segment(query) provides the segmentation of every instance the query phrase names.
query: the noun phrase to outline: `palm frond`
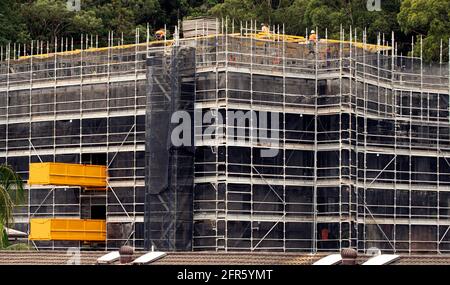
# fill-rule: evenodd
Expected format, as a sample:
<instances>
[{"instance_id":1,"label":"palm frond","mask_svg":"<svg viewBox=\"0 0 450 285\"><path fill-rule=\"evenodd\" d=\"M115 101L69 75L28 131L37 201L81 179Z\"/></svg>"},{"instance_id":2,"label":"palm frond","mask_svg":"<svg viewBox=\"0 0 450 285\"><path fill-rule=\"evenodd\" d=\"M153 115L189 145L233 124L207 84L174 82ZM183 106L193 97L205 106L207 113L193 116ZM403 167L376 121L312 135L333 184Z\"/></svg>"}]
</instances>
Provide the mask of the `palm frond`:
<instances>
[{"instance_id":1,"label":"palm frond","mask_svg":"<svg viewBox=\"0 0 450 285\"><path fill-rule=\"evenodd\" d=\"M3 237L5 230L3 225L0 221L0 249L3 249L5 245L4 244L3 239L4 241Z\"/></svg>"},{"instance_id":2,"label":"palm frond","mask_svg":"<svg viewBox=\"0 0 450 285\"><path fill-rule=\"evenodd\" d=\"M24 184L21 178L10 166L6 165L0 165L0 223L4 226L8 226L13 220L13 213L14 207L23 203L24 199Z\"/></svg>"},{"instance_id":3,"label":"palm frond","mask_svg":"<svg viewBox=\"0 0 450 285\"><path fill-rule=\"evenodd\" d=\"M6 189L14 204L17 205L23 203L24 197L24 183L19 174L14 171L13 168L7 165L0 165L0 182Z\"/></svg>"},{"instance_id":4,"label":"palm frond","mask_svg":"<svg viewBox=\"0 0 450 285\"><path fill-rule=\"evenodd\" d=\"M16 244L10 245L5 248L6 250L23 251L31 251L35 250L34 248L25 243L20 243Z\"/></svg>"},{"instance_id":5,"label":"palm frond","mask_svg":"<svg viewBox=\"0 0 450 285\"><path fill-rule=\"evenodd\" d=\"M8 226L12 221L12 219L14 204L11 199L8 192L4 186L0 184L0 221L3 225Z\"/></svg>"}]
</instances>

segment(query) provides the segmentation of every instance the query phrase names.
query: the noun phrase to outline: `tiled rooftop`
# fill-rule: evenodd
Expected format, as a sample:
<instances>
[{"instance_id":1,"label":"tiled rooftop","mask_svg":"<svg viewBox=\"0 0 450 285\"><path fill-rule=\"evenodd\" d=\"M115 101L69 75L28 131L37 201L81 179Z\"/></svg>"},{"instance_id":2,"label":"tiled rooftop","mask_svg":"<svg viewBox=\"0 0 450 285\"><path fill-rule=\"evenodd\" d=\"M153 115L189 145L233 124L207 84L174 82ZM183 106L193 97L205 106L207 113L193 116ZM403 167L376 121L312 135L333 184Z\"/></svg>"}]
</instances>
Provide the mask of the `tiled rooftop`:
<instances>
[{"instance_id":1,"label":"tiled rooftop","mask_svg":"<svg viewBox=\"0 0 450 285\"><path fill-rule=\"evenodd\" d=\"M234 265L308 265L313 263L323 257L322 255L313 255L289 253L250 253L242 252L238 253L234 252L223 253L213 252L180 252L178 253L170 253L165 257L153 263L153 264L157 265L225 265L229 264Z\"/></svg>"},{"instance_id":2,"label":"tiled rooftop","mask_svg":"<svg viewBox=\"0 0 450 285\"><path fill-rule=\"evenodd\" d=\"M170 252L164 257L152 263L154 265L310 265L327 254L310 255L303 253L259 253L237 252ZM0 265L61 265L70 264L71 255L64 251L0 251ZM391 265L450 265L450 255L414 255L412 256L403 256ZM99 257L107 253L103 251L81 251L81 257L80 261L82 265L94 265ZM369 259L369 256L358 256L358 265ZM140 256L146 252L135 252L134 259ZM113 263L118 265L118 262Z\"/></svg>"},{"instance_id":3,"label":"tiled rooftop","mask_svg":"<svg viewBox=\"0 0 450 285\"><path fill-rule=\"evenodd\" d=\"M63 265L68 264L73 255L70 254L65 251L0 251L0 265ZM81 252L81 256L80 263L88 265L89 264L95 264L98 257L100 257L106 253L102 251L87 251L85 252Z\"/></svg>"}]
</instances>

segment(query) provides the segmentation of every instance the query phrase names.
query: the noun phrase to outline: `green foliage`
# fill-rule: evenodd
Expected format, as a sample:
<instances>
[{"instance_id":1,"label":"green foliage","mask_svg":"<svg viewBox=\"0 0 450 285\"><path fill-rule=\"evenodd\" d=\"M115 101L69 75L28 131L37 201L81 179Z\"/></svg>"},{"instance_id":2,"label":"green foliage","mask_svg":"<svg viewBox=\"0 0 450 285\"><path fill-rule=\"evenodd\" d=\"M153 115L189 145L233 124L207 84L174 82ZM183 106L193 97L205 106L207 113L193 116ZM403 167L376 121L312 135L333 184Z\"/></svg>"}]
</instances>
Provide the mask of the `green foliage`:
<instances>
[{"instance_id":1,"label":"green foliage","mask_svg":"<svg viewBox=\"0 0 450 285\"><path fill-rule=\"evenodd\" d=\"M0 45L6 45L9 41L20 42L25 42L30 40L30 36L26 26L22 19L19 9L20 5L16 1L12 0L0 0Z\"/></svg>"},{"instance_id":2,"label":"green foliage","mask_svg":"<svg viewBox=\"0 0 450 285\"><path fill-rule=\"evenodd\" d=\"M400 0L384 1L381 12L371 12L367 10L367 0L353 0L349 1L335 0L281 0L277 1L249 0L224 0L224 2L217 5L210 10L210 14L220 17L226 17L233 18L237 20L246 20L253 19L273 25L280 25L284 24L286 32L291 34L304 35L306 30L317 29L323 37L326 29L330 38L339 38L341 24L348 31L350 27L359 28L359 38L361 38L363 29L367 28L369 37L369 41L376 41L378 33L388 33L400 31L399 26L396 20L396 16L400 8Z\"/></svg>"},{"instance_id":3,"label":"green foliage","mask_svg":"<svg viewBox=\"0 0 450 285\"><path fill-rule=\"evenodd\" d=\"M440 57L440 43L441 39L444 39L445 48L444 52L445 58L443 59L448 60L448 39L450 36L450 0L404 0L402 3L400 12L397 17L402 31L407 34L412 34L416 36L416 45L420 45L420 40L418 36L423 36L423 51L425 59L437 61ZM416 48L415 53L416 57L420 55L420 50Z\"/></svg>"},{"instance_id":4,"label":"green foliage","mask_svg":"<svg viewBox=\"0 0 450 285\"><path fill-rule=\"evenodd\" d=\"M23 203L24 197L24 191L23 182L19 175L10 167L6 165L0 165L0 224L7 227L11 223L13 219L12 213L14 206L18 205Z\"/></svg>"},{"instance_id":5,"label":"green foliage","mask_svg":"<svg viewBox=\"0 0 450 285\"><path fill-rule=\"evenodd\" d=\"M18 243L16 244L10 245L5 248L5 250L20 251L26 251L35 250L34 248L24 243Z\"/></svg>"},{"instance_id":6,"label":"green foliage","mask_svg":"<svg viewBox=\"0 0 450 285\"><path fill-rule=\"evenodd\" d=\"M71 34L101 34L104 29L103 21L102 18L98 17L95 10L91 10L85 11L83 10L73 16L71 23Z\"/></svg>"},{"instance_id":7,"label":"green foliage","mask_svg":"<svg viewBox=\"0 0 450 285\"><path fill-rule=\"evenodd\" d=\"M213 16L221 18L227 18L225 17L233 18L237 21L248 21L252 19L259 19L257 12L257 7L253 0L225 0L224 2L216 5L210 9L209 13Z\"/></svg>"},{"instance_id":8,"label":"green foliage","mask_svg":"<svg viewBox=\"0 0 450 285\"><path fill-rule=\"evenodd\" d=\"M216 5L219 4L219 0L201 0L197 1L193 0L194 1L190 1L190 5L189 10L187 16L187 18L192 18L204 16L208 15L209 10Z\"/></svg>"},{"instance_id":9,"label":"green foliage","mask_svg":"<svg viewBox=\"0 0 450 285\"><path fill-rule=\"evenodd\" d=\"M0 249L7 248L5 247L9 246L8 239L5 228L4 228L3 224L0 223Z\"/></svg>"},{"instance_id":10,"label":"green foliage","mask_svg":"<svg viewBox=\"0 0 450 285\"><path fill-rule=\"evenodd\" d=\"M171 31L180 19L197 17L205 15L233 19L237 22L254 20L272 25L284 25L288 34L304 35L306 30L318 29L319 35L323 37L327 28L329 38L338 38L341 25L347 32L351 26L358 31L357 36L361 40L363 30L367 29L369 42L376 42L378 34L387 34L389 40L391 31L395 31L400 51L409 49L411 37L422 35L424 39L424 57L429 60L436 60L439 56L440 38L444 39L446 50L450 29L449 22L450 0L382 0L382 11L367 11L367 0L82 0L82 10L78 12L71 12L66 9L66 0L0 0L0 45L12 41L24 42L32 39L52 41L55 36L79 39L81 34L96 34L101 39L106 39L109 31L113 31L118 38L123 32L126 42L133 42L135 28L140 27L144 29L148 26L154 31L167 25Z\"/></svg>"},{"instance_id":11,"label":"green foliage","mask_svg":"<svg viewBox=\"0 0 450 285\"><path fill-rule=\"evenodd\" d=\"M16 205L23 203L24 199L24 193L23 182L19 175L10 167L6 165L0 165L0 248L8 246L8 239L6 234L5 227L8 227L13 221L13 210Z\"/></svg>"},{"instance_id":12,"label":"green foliage","mask_svg":"<svg viewBox=\"0 0 450 285\"><path fill-rule=\"evenodd\" d=\"M71 22L74 13L67 10L65 0L37 0L30 3L23 3L20 8L23 20L27 27L32 38L38 40L50 40L64 35Z\"/></svg>"},{"instance_id":13,"label":"green foliage","mask_svg":"<svg viewBox=\"0 0 450 285\"><path fill-rule=\"evenodd\" d=\"M306 30L307 26L304 21L306 12L306 6L309 2L309 0L295 0L291 3L287 3L279 8L273 11L273 20L278 24L285 24L285 32L289 34L304 34Z\"/></svg>"}]
</instances>

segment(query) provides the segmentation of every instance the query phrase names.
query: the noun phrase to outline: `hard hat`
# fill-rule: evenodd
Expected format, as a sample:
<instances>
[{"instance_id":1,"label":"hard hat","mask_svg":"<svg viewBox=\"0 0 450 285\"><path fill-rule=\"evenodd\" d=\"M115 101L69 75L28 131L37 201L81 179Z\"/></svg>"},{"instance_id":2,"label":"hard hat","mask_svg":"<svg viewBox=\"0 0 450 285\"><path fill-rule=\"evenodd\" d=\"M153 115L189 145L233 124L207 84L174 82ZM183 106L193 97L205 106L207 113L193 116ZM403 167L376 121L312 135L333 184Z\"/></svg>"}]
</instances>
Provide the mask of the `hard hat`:
<instances>
[{"instance_id":1,"label":"hard hat","mask_svg":"<svg viewBox=\"0 0 450 285\"><path fill-rule=\"evenodd\" d=\"M315 34L315 31L313 30L311 30L311 34Z\"/></svg>"}]
</instances>

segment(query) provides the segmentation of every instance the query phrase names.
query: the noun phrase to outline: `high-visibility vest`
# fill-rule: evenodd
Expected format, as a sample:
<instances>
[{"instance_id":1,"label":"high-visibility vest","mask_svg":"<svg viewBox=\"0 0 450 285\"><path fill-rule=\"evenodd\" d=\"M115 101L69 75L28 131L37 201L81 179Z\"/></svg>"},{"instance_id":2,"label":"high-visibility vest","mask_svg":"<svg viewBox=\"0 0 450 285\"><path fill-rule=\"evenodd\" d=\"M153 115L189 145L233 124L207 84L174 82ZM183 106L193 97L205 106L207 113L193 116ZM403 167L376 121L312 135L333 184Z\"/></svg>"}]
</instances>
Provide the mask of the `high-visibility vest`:
<instances>
[{"instance_id":1,"label":"high-visibility vest","mask_svg":"<svg viewBox=\"0 0 450 285\"><path fill-rule=\"evenodd\" d=\"M163 37L165 35L165 31L163 30L160 30L156 31L155 35L161 37Z\"/></svg>"}]
</instances>

